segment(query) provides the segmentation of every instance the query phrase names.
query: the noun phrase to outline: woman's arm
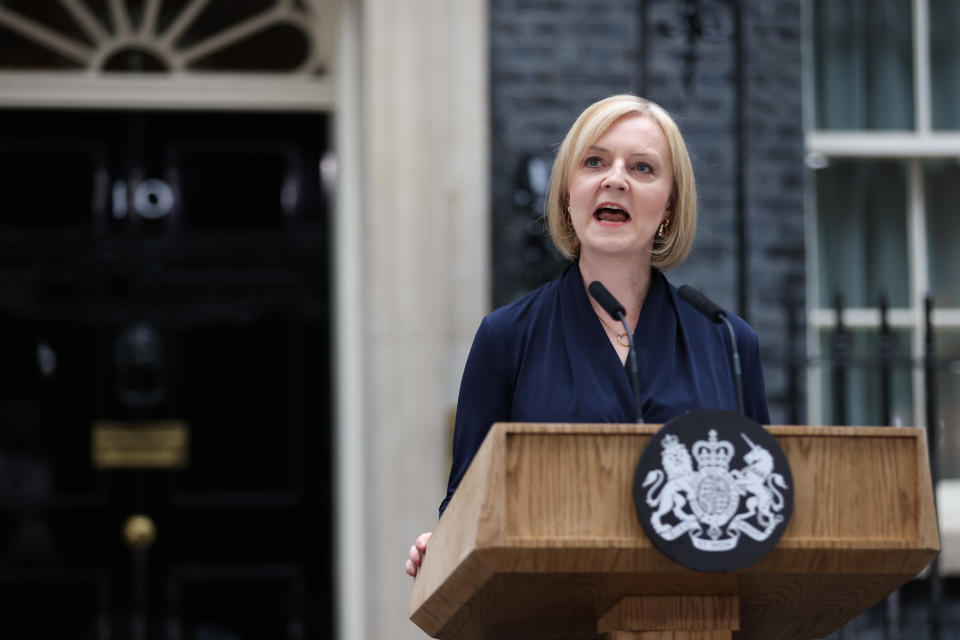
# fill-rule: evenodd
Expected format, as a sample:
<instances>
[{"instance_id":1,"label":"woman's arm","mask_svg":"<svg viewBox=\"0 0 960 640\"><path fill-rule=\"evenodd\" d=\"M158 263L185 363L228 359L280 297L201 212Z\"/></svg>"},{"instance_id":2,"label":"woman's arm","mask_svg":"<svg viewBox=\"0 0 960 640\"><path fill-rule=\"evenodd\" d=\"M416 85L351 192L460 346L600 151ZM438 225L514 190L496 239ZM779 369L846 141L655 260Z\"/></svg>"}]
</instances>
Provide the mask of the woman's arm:
<instances>
[{"instance_id":1,"label":"woman's arm","mask_svg":"<svg viewBox=\"0 0 960 640\"><path fill-rule=\"evenodd\" d=\"M451 471L449 476L447 492L439 510L442 514L493 423L510 420L513 382L506 373L509 368L506 358L508 351L503 340L497 340L488 317L481 322L469 354L462 377L456 414Z\"/></svg>"},{"instance_id":2,"label":"woman's arm","mask_svg":"<svg viewBox=\"0 0 960 640\"><path fill-rule=\"evenodd\" d=\"M512 386L504 381L504 347L494 337L488 321L485 317L477 332L462 377L456 416L453 450L453 457L446 495L439 509L441 516L492 424L498 421L509 420ZM432 532L421 533L410 548L405 567L407 574L416 577L423 560Z\"/></svg>"}]
</instances>

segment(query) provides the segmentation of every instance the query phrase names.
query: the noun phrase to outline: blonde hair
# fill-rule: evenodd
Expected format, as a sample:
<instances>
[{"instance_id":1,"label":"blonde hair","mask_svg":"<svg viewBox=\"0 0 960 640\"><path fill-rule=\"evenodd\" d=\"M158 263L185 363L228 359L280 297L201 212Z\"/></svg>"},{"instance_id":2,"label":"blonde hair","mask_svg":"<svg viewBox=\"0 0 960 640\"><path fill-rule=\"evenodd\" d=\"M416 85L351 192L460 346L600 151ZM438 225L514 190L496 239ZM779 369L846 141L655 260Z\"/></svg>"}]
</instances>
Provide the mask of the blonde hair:
<instances>
[{"instance_id":1,"label":"blonde hair","mask_svg":"<svg viewBox=\"0 0 960 640\"><path fill-rule=\"evenodd\" d=\"M684 140L675 122L665 110L655 103L633 95L623 94L609 97L592 104L584 110L571 127L559 148L553 167L546 199L546 224L552 239L561 254L571 260L579 256L580 244L569 215L569 184L573 171L588 147L595 143L618 119L634 114L647 117L657 123L665 135L671 155L674 181L669 206L670 212L663 239L655 239L651 257L653 267L663 270L674 268L683 262L690 252L696 231L697 209L695 181L691 162Z\"/></svg>"}]
</instances>

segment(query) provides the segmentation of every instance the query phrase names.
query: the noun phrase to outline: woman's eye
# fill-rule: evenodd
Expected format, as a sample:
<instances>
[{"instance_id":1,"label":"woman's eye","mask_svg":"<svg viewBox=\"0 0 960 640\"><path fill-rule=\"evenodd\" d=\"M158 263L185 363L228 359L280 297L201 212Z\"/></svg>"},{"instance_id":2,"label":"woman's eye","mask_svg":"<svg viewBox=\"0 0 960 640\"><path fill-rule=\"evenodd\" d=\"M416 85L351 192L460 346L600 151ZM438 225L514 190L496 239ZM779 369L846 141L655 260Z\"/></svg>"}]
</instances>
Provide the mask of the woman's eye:
<instances>
[{"instance_id":1,"label":"woman's eye","mask_svg":"<svg viewBox=\"0 0 960 640\"><path fill-rule=\"evenodd\" d=\"M601 161L597 156L592 156L587 158L584 162L584 166L594 168L601 166Z\"/></svg>"},{"instance_id":2,"label":"woman's eye","mask_svg":"<svg viewBox=\"0 0 960 640\"><path fill-rule=\"evenodd\" d=\"M653 168L648 163L644 162L639 162L634 165L634 169L639 172L644 173L653 173Z\"/></svg>"}]
</instances>

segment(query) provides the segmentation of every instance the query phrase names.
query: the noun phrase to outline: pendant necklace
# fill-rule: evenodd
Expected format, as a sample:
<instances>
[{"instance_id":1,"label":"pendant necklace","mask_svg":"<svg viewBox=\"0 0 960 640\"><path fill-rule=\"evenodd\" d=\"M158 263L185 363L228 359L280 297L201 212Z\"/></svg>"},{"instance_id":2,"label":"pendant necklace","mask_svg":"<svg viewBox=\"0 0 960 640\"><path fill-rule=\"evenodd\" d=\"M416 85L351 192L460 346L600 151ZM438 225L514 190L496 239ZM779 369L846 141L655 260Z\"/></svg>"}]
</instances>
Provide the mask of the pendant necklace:
<instances>
[{"instance_id":1,"label":"pendant necklace","mask_svg":"<svg viewBox=\"0 0 960 640\"><path fill-rule=\"evenodd\" d=\"M617 340L620 345L626 347L630 347L629 339L626 333L622 331L618 331L607 323L602 316L598 314L597 318L598 317L605 326L616 334Z\"/></svg>"}]
</instances>

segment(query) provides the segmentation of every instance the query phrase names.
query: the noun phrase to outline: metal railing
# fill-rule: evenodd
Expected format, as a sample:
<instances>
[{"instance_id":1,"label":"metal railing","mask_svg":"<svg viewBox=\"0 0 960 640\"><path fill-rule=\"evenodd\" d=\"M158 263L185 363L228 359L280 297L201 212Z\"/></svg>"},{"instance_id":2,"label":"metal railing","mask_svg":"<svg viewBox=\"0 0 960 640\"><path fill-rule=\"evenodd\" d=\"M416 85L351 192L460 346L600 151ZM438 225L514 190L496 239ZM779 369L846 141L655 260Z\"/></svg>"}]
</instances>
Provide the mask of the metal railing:
<instances>
[{"instance_id":1,"label":"metal railing","mask_svg":"<svg viewBox=\"0 0 960 640\"><path fill-rule=\"evenodd\" d=\"M822 327L830 332L829 347L825 354L810 357L800 345L805 345L804 331L798 319L802 305L788 301L784 303L787 316L787 346L784 359L785 387L784 404L790 423L802 424L804 398L801 384L808 370L819 369L827 377L829 391L823 399L831 404L830 420L831 424L849 424L852 412L849 402L852 372L858 370L875 373L871 381L877 385L876 409L881 425L894 424L894 376L897 371L922 372L922 397L913 400L922 403L927 427L927 440L933 486L940 480L940 455L938 443L938 428L942 428L939 413L937 378L939 372L954 365L953 359L940 357L937 352L936 331L932 321L933 301L931 296L926 296L922 331L923 353L906 356L896 355L896 336L889 321L890 311L886 296L881 296L879 302L880 319L873 353L857 353L854 348L853 331L845 325L843 298L836 294L833 299L835 318L833 327ZM926 574L929 593L926 598L927 614L927 639L940 640L942 635L944 612L943 578L938 557L931 564ZM888 640L897 640L907 637L903 631L903 603L899 591L891 595L883 605L883 637ZM859 636L864 624L862 620L855 620L831 637L846 640Z\"/></svg>"}]
</instances>

